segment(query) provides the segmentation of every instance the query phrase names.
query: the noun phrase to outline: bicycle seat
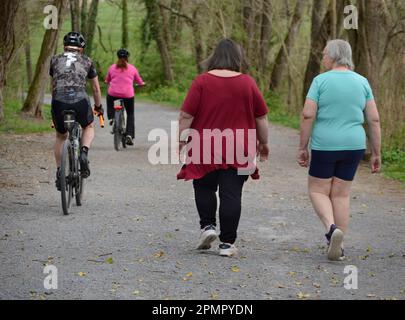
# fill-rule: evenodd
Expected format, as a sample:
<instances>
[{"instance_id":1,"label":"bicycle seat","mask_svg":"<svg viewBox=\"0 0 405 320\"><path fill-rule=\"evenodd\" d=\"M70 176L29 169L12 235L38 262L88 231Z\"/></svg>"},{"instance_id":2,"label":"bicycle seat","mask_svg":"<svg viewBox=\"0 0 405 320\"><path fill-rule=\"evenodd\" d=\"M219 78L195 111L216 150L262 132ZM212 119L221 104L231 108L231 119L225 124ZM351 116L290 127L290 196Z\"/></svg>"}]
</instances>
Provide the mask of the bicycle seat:
<instances>
[{"instance_id":1,"label":"bicycle seat","mask_svg":"<svg viewBox=\"0 0 405 320\"><path fill-rule=\"evenodd\" d=\"M73 110L65 110L61 113L64 115L71 115L75 116L76 114L77 113Z\"/></svg>"},{"instance_id":2,"label":"bicycle seat","mask_svg":"<svg viewBox=\"0 0 405 320\"><path fill-rule=\"evenodd\" d=\"M67 130L69 130L74 127L73 126L75 122L76 118L76 112L73 110L65 110L62 112L64 120L64 125Z\"/></svg>"}]
</instances>

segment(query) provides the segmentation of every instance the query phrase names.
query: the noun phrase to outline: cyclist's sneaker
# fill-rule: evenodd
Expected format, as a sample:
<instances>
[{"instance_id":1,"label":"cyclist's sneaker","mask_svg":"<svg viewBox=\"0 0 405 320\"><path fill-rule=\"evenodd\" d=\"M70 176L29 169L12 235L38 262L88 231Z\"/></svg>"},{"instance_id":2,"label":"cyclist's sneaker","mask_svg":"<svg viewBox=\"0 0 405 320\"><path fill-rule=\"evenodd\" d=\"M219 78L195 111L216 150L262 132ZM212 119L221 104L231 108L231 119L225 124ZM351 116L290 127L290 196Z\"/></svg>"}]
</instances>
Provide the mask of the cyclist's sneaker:
<instances>
[{"instance_id":1,"label":"cyclist's sneaker","mask_svg":"<svg viewBox=\"0 0 405 320\"><path fill-rule=\"evenodd\" d=\"M201 233L199 243L197 247L198 250L207 250L211 248L211 243L216 240L217 236L215 229L215 226L211 225L209 225L202 229L201 228Z\"/></svg>"},{"instance_id":2,"label":"cyclist's sneaker","mask_svg":"<svg viewBox=\"0 0 405 320\"><path fill-rule=\"evenodd\" d=\"M338 229L335 224L331 225L330 230L325 236L327 238L328 242L328 247L327 256L329 260L334 261L340 261L344 259L344 251L342 247L343 241L343 232L339 229Z\"/></svg>"},{"instance_id":3,"label":"cyclist's sneaker","mask_svg":"<svg viewBox=\"0 0 405 320\"><path fill-rule=\"evenodd\" d=\"M58 168L56 173L56 177L55 184L58 191L61 191L61 187L60 174L60 168Z\"/></svg>"},{"instance_id":4,"label":"cyclist's sneaker","mask_svg":"<svg viewBox=\"0 0 405 320\"><path fill-rule=\"evenodd\" d=\"M87 178L90 176L90 172L88 159L87 156L87 152L81 150L79 158L80 164L80 168L81 174L83 178Z\"/></svg>"},{"instance_id":5,"label":"cyclist's sneaker","mask_svg":"<svg viewBox=\"0 0 405 320\"><path fill-rule=\"evenodd\" d=\"M134 145L132 137L129 135L127 135L126 138L126 144L131 146Z\"/></svg>"},{"instance_id":6,"label":"cyclist's sneaker","mask_svg":"<svg viewBox=\"0 0 405 320\"><path fill-rule=\"evenodd\" d=\"M238 251L235 245L227 243L221 243L219 246L219 254L220 256L229 257L236 256L238 253Z\"/></svg>"}]
</instances>

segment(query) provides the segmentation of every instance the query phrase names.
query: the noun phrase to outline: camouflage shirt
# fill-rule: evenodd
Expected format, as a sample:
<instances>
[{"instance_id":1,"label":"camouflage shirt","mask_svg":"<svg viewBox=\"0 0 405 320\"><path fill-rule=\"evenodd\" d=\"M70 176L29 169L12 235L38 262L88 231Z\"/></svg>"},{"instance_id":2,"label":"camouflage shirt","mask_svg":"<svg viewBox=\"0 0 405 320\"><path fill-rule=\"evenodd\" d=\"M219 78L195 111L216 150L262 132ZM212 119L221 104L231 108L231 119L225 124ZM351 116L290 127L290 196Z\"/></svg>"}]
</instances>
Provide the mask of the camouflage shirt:
<instances>
[{"instance_id":1,"label":"camouflage shirt","mask_svg":"<svg viewBox=\"0 0 405 320\"><path fill-rule=\"evenodd\" d=\"M50 69L49 73L52 78L53 86L53 94L62 93L68 91L85 92L87 79L92 79L96 77L97 73L92 60L88 57L79 53L67 51L61 54L53 56L51 60Z\"/></svg>"}]
</instances>

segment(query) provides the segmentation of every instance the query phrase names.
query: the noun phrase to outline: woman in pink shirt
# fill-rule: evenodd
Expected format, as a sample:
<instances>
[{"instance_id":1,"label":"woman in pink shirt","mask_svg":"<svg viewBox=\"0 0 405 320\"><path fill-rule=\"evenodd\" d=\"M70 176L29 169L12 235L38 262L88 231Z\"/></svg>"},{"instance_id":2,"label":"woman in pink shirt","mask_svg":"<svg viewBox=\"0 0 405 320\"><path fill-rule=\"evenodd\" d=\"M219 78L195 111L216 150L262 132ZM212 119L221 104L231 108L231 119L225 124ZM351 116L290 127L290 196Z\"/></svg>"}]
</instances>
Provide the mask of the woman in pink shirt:
<instances>
[{"instance_id":1,"label":"woman in pink shirt","mask_svg":"<svg viewBox=\"0 0 405 320\"><path fill-rule=\"evenodd\" d=\"M135 133L134 106L134 96L135 94L133 84L134 82L141 86L145 84L134 65L128 63L129 52L125 49L121 48L117 53L118 59L117 63L110 66L105 81L109 85L107 97L107 114L111 126L114 118L114 101L117 100L122 99L127 113L127 124L126 131L128 145L133 145L133 141Z\"/></svg>"}]
</instances>

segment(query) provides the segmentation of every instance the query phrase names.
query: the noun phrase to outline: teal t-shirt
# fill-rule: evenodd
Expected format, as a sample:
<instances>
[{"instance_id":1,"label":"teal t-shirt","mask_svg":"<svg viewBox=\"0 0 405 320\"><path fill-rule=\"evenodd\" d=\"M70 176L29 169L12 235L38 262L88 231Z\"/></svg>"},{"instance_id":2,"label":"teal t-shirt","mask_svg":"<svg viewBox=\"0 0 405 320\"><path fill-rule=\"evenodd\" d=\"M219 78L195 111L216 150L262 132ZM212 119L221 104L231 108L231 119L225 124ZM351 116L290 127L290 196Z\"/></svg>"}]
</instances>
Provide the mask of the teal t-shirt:
<instances>
[{"instance_id":1,"label":"teal t-shirt","mask_svg":"<svg viewBox=\"0 0 405 320\"><path fill-rule=\"evenodd\" d=\"M364 122L364 110L368 101L374 99L372 90L367 79L356 73L351 71L330 71L319 75L314 80L306 97L316 102L318 106L317 114L312 133L311 140L311 149L325 151L361 150L366 148L366 134L363 126Z\"/></svg>"}]
</instances>

